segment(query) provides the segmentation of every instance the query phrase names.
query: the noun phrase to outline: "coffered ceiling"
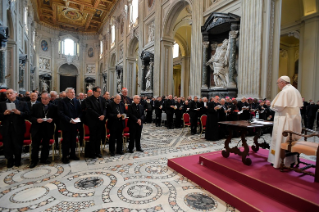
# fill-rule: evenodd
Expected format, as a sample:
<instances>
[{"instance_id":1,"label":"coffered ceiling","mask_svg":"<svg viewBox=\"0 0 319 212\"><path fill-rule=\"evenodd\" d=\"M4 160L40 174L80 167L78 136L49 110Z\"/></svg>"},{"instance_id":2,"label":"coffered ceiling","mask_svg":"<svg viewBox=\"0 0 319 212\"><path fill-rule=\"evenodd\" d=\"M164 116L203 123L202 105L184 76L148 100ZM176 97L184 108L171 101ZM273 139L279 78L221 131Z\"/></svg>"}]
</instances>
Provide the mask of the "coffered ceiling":
<instances>
[{"instance_id":1,"label":"coffered ceiling","mask_svg":"<svg viewBox=\"0 0 319 212\"><path fill-rule=\"evenodd\" d=\"M113 7L118 0L34 0L37 5L37 16L40 22L49 25L53 27L71 31L80 32L85 32L90 33L97 32L106 17L108 13Z\"/></svg>"}]
</instances>

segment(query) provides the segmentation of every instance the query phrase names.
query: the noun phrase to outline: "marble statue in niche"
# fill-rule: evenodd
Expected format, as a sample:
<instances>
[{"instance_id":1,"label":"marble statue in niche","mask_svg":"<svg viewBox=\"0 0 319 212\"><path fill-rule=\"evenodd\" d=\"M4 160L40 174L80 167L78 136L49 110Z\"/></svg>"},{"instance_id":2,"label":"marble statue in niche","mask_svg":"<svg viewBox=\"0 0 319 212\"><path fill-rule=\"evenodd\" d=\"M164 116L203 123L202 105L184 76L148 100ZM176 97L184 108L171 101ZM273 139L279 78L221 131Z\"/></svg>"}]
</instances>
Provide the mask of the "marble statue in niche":
<instances>
[{"instance_id":1,"label":"marble statue in niche","mask_svg":"<svg viewBox=\"0 0 319 212\"><path fill-rule=\"evenodd\" d=\"M42 58L40 56L39 61L39 68L42 69L50 70L50 59Z\"/></svg>"},{"instance_id":2,"label":"marble statue in niche","mask_svg":"<svg viewBox=\"0 0 319 212\"><path fill-rule=\"evenodd\" d=\"M123 46L121 46L119 52L119 60L122 60L123 58Z\"/></svg>"},{"instance_id":3,"label":"marble statue in niche","mask_svg":"<svg viewBox=\"0 0 319 212\"><path fill-rule=\"evenodd\" d=\"M146 70L147 69L148 70L146 76L145 75L146 83L146 87L145 85L146 91L152 90L151 89L151 73L150 66L147 66Z\"/></svg>"},{"instance_id":4,"label":"marble statue in niche","mask_svg":"<svg viewBox=\"0 0 319 212\"><path fill-rule=\"evenodd\" d=\"M117 75L117 93L121 93L122 85L122 79L121 81L122 77L122 73L121 73Z\"/></svg>"},{"instance_id":5,"label":"marble statue in niche","mask_svg":"<svg viewBox=\"0 0 319 212\"><path fill-rule=\"evenodd\" d=\"M92 83L87 83L87 87L86 85L87 90L92 90L94 86L94 84Z\"/></svg>"},{"instance_id":6,"label":"marble statue in niche","mask_svg":"<svg viewBox=\"0 0 319 212\"><path fill-rule=\"evenodd\" d=\"M155 25L154 21L149 25L148 30L148 34L149 32L148 37L148 42L154 41L154 37Z\"/></svg>"},{"instance_id":7,"label":"marble statue in niche","mask_svg":"<svg viewBox=\"0 0 319 212\"><path fill-rule=\"evenodd\" d=\"M228 78L228 62L229 50L230 48L228 39L225 39L222 44L221 46L217 47L216 51L214 55L212 55L211 59L205 64L210 66L210 67L214 72L214 79L216 87L227 87L229 79Z\"/></svg>"},{"instance_id":8,"label":"marble statue in niche","mask_svg":"<svg viewBox=\"0 0 319 212\"><path fill-rule=\"evenodd\" d=\"M103 73L102 75L103 79L103 84L102 88L103 92L106 92L107 90L107 73Z\"/></svg>"},{"instance_id":9,"label":"marble statue in niche","mask_svg":"<svg viewBox=\"0 0 319 212\"><path fill-rule=\"evenodd\" d=\"M43 92L44 91L48 92L48 89L49 87L45 80L41 79L41 91Z\"/></svg>"}]
</instances>

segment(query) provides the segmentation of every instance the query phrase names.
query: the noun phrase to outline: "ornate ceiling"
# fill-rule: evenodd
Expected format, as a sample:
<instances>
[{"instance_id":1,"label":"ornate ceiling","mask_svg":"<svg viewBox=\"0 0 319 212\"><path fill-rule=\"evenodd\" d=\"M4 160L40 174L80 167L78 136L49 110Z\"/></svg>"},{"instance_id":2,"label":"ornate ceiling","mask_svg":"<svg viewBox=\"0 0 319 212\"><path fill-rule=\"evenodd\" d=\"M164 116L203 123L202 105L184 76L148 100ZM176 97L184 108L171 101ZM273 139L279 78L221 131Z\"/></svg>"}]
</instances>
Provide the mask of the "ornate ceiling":
<instances>
[{"instance_id":1,"label":"ornate ceiling","mask_svg":"<svg viewBox=\"0 0 319 212\"><path fill-rule=\"evenodd\" d=\"M34 0L37 4L37 9L38 17L40 22L53 27L62 29L70 31L90 33L98 31L101 25L106 17L108 13L113 7L118 0Z\"/></svg>"}]
</instances>

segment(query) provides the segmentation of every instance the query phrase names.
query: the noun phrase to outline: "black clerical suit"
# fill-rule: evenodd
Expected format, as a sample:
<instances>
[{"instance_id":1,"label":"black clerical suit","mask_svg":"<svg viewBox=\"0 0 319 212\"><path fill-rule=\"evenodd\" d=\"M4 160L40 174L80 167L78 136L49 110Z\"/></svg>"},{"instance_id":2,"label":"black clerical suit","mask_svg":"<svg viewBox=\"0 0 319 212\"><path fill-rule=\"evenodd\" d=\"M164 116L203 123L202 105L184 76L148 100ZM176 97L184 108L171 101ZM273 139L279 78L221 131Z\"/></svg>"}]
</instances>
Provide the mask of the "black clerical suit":
<instances>
[{"instance_id":1,"label":"black clerical suit","mask_svg":"<svg viewBox=\"0 0 319 212\"><path fill-rule=\"evenodd\" d=\"M75 98L71 100L67 97L59 101L58 110L60 120L60 124L63 135L62 150L63 157L62 159L65 163L66 161L68 156L70 155L71 159L76 158L75 153L76 142L77 130L77 124L73 124L71 123L71 119L80 118L81 120L82 116L82 112L80 104Z\"/></svg>"},{"instance_id":2,"label":"black clerical suit","mask_svg":"<svg viewBox=\"0 0 319 212\"><path fill-rule=\"evenodd\" d=\"M173 100L169 99L168 98L165 102L165 110L167 117L167 127L168 129L172 129L173 119L174 108L171 108L171 106L175 105L173 104Z\"/></svg>"},{"instance_id":3,"label":"black clerical suit","mask_svg":"<svg viewBox=\"0 0 319 212\"><path fill-rule=\"evenodd\" d=\"M7 109L6 104L10 102L9 100L0 103L0 118L2 126L2 131L5 154L5 157L8 161L8 165L15 163L16 166L20 166L21 161L21 157L23 142L24 135L26 126L25 125L25 119L27 119L29 115L29 109L26 102L17 100L13 101L17 107L15 108L21 112L20 116L12 112L8 115L4 115L5 110ZM15 158L13 162L13 160L13 154Z\"/></svg>"},{"instance_id":4,"label":"black clerical suit","mask_svg":"<svg viewBox=\"0 0 319 212\"><path fill-rule=\"evenodd\" d=\"M57 116L57 107L53 104L50 103L46 106L41 103L38 103L34 105L33 106L30 113L30 120L32 123L31 130L30 130L32 138L32 153L31 157L32 163L37 163L38 161L39 146L42 144L41 155L41 162L46 162L48 158L49 152L49 143L50 139L52 139L54 132L54 124L56 120ZM38 124L37 119L41 118L39 119L47 118L51 118L53 122L49 123L43 120L43 122Z\"/></svg>"},{"instance_id":5,"label":"black clerical suit","mask_svg":"<svg viewBox=\"0 0 319 212\"><path fill-rule=\"evenodd\" d=\"M136 150L141 150L140 139L143 126L144 114L144 109L142 105L133 103L134 104L129 105L128 108L128 115L129 117L128 124L130 135L130 139L128 149L131 151L133 151L134 147L134 142L135 140L135 144ZM141 120L141 124L140 126L137 122L139 118Z\"/></svg>"},{"instance_id":6,"label":"black clerical suit","mask_svg":"<svg viewBox=\"0 0 319 212\"><path fill-rule=\"evenodd\" d=\"M115 155L115 138L117 141L117 153L121 154L122 152L123 141L122 134L124 127L125 123L121 116L119 119L117 116L119 114L123 114L125 110L124 108L124 104L120 102L119 104L114 103L116 102L111 102L108 106L108 129L110 130L109 149L111 155Z\"/></svg>"},{"instance_id":7,"label":"black clerical suit","mask_svg":"<svg viewBox=\"0 0 319 212\"><path fill-rule=\"evenodd\" d=\"M239 114L239 118L238 116L239 120L249 120L250 118L250 111L249 109L245 109L243 110L243 106L244 107L248 107L250 105L246 102L243 103L242 101L241 101L237 103L238 110L241 111L244 110L243 111L240 115Z\"/></svg>"},{"instance_id":8,"label":"black clerical suit","mask_svg":"<svg viewBox=\"0 0 319 212\"><path fill-rule=\"evenodd\" d=\"M85 150L86 156L90 157L94 157L96 155L100 155L101 153L100 148L101 142L102 140L104 144L105 136L103 139L103 135L105 135L105 120L107 119L100 120L99 117L103 115L105 118L106 114L105 100L101 97L96 98L96 97L92 95L92 96L88 97L86 101L86 105L87 109L86 111L87 119L87 124L89 128L90 134L90 141L86 143L86 148Z\"/></svg>"},{"instance_id":9,"label":"black clerical suit","mask_svg":"<svg viewBox=\"0 0 319 212\"><path fill-rule=\"evenodd\" d=\"M199 111L197 109L199 108L198 105L200 103L193 101L190 104L189 115L190 113L191 128L191 132L192 134L196 134L197 132L197 127L198 117Z\"/></svg>"},{"instance_id":10,"label":"black clerical suit","mask_svg":"<svg viewBox=\"0 0 319 212\"><path fill-rule=\"evenodd\" d=\"M180 102L176 102L175 104L177 108L175 111L175 128L180 128L182 124L182 119L183 109L183 105L181 101Z\"/></svg>"},{"instance_id":11,"label":"black clerical suit","mask_svg":"<svg viewBox=\"0 0 319 212\"><path fill-rule=\"evenodd\" d=\"M41 102L36 100L34 104L31 104L31 101L28 101L27 103L29 110L30 112L31 110L33 105L38 104L36 103L41 103Z\"/></svg>"},{"instance_id":12,"label":"black clerical suit","mask_svg":"<svg viewBox=\"0 0 319 212\"><path fill-rule=\"evenodd\" d=\"M145 108L143 109L145 109L147 114L146 115L146 121L144 122L148 123L152 123L152 110L153 112L152 102L149 98L148 100L146 100Z\"/></svg>"},{"instance_id":13,"label":"black clerical suit","mask_svg":"<svg viewBox=\"0 0 319 212\"><path fill-rule=\"evenodd\" d=\"M213 141L217 141L219 138L219 131L218 127L219 117L219 109L215 110L214 108L220 104L213 102L209 102L211 103L208 103L207 113L207 117L205 135L205 139L208 140Z\"/></svg>"},{"instance_id":14,"label":"black clerical suit","mask_svg":"<svg viewBox=\"0 0 319 212\"><path fill-rule=\"evenodd\" d=\"M307 122L308 122L307 126L309 129L313 129L314 121L316 117L317 112L319 108L318 105L314 104L310 104L307 109L306 113L307 117Z\"/></svg>"},{"instance_id":15,"label":"black clerical suit","mask_svg":"<svg viewBox=\"0 0 319 212\"><path fill-rule=\"evenodd\" d=\"M156 122L156 127L160 127L161 125L162 107L161 109L162 105L162 101L160 101L156 100L154 105L156 118L155 124Z\"/></svg>"}]
</instances>

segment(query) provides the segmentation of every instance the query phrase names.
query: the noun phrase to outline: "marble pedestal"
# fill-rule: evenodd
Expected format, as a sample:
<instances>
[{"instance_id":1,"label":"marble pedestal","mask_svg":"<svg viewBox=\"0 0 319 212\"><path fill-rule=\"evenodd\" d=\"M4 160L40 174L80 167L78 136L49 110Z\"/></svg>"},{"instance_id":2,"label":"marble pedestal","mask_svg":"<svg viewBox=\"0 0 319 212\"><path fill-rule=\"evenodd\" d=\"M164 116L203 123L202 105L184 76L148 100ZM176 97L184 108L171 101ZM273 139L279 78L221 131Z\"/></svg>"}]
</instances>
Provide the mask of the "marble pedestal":
<instances>
[{"instance_id":1,"label":"marble pedestal","mask_svg":"<svg viewBox=\"0 0 319 212\"><path fill-rule=\"evenodd\" d=\"M229 98L237 97L238 89L236 88L224 88L216 87L212 87L210 88L206 88L208 89L202 88L201 91L201 97L205 97L209 98L213 97L218 96L221 98L225 98L227 96L231 97Z\"/></svg>"},{"instance_id":2,"label":"marble pedestal","mask_svg":"<svg viewBox=\"0 0 319 212\"><path fill-rule=\"evenodd\" d=\"M141 96L153 97L153 91L141 91Z\"/></svg>"}]
</instances>

